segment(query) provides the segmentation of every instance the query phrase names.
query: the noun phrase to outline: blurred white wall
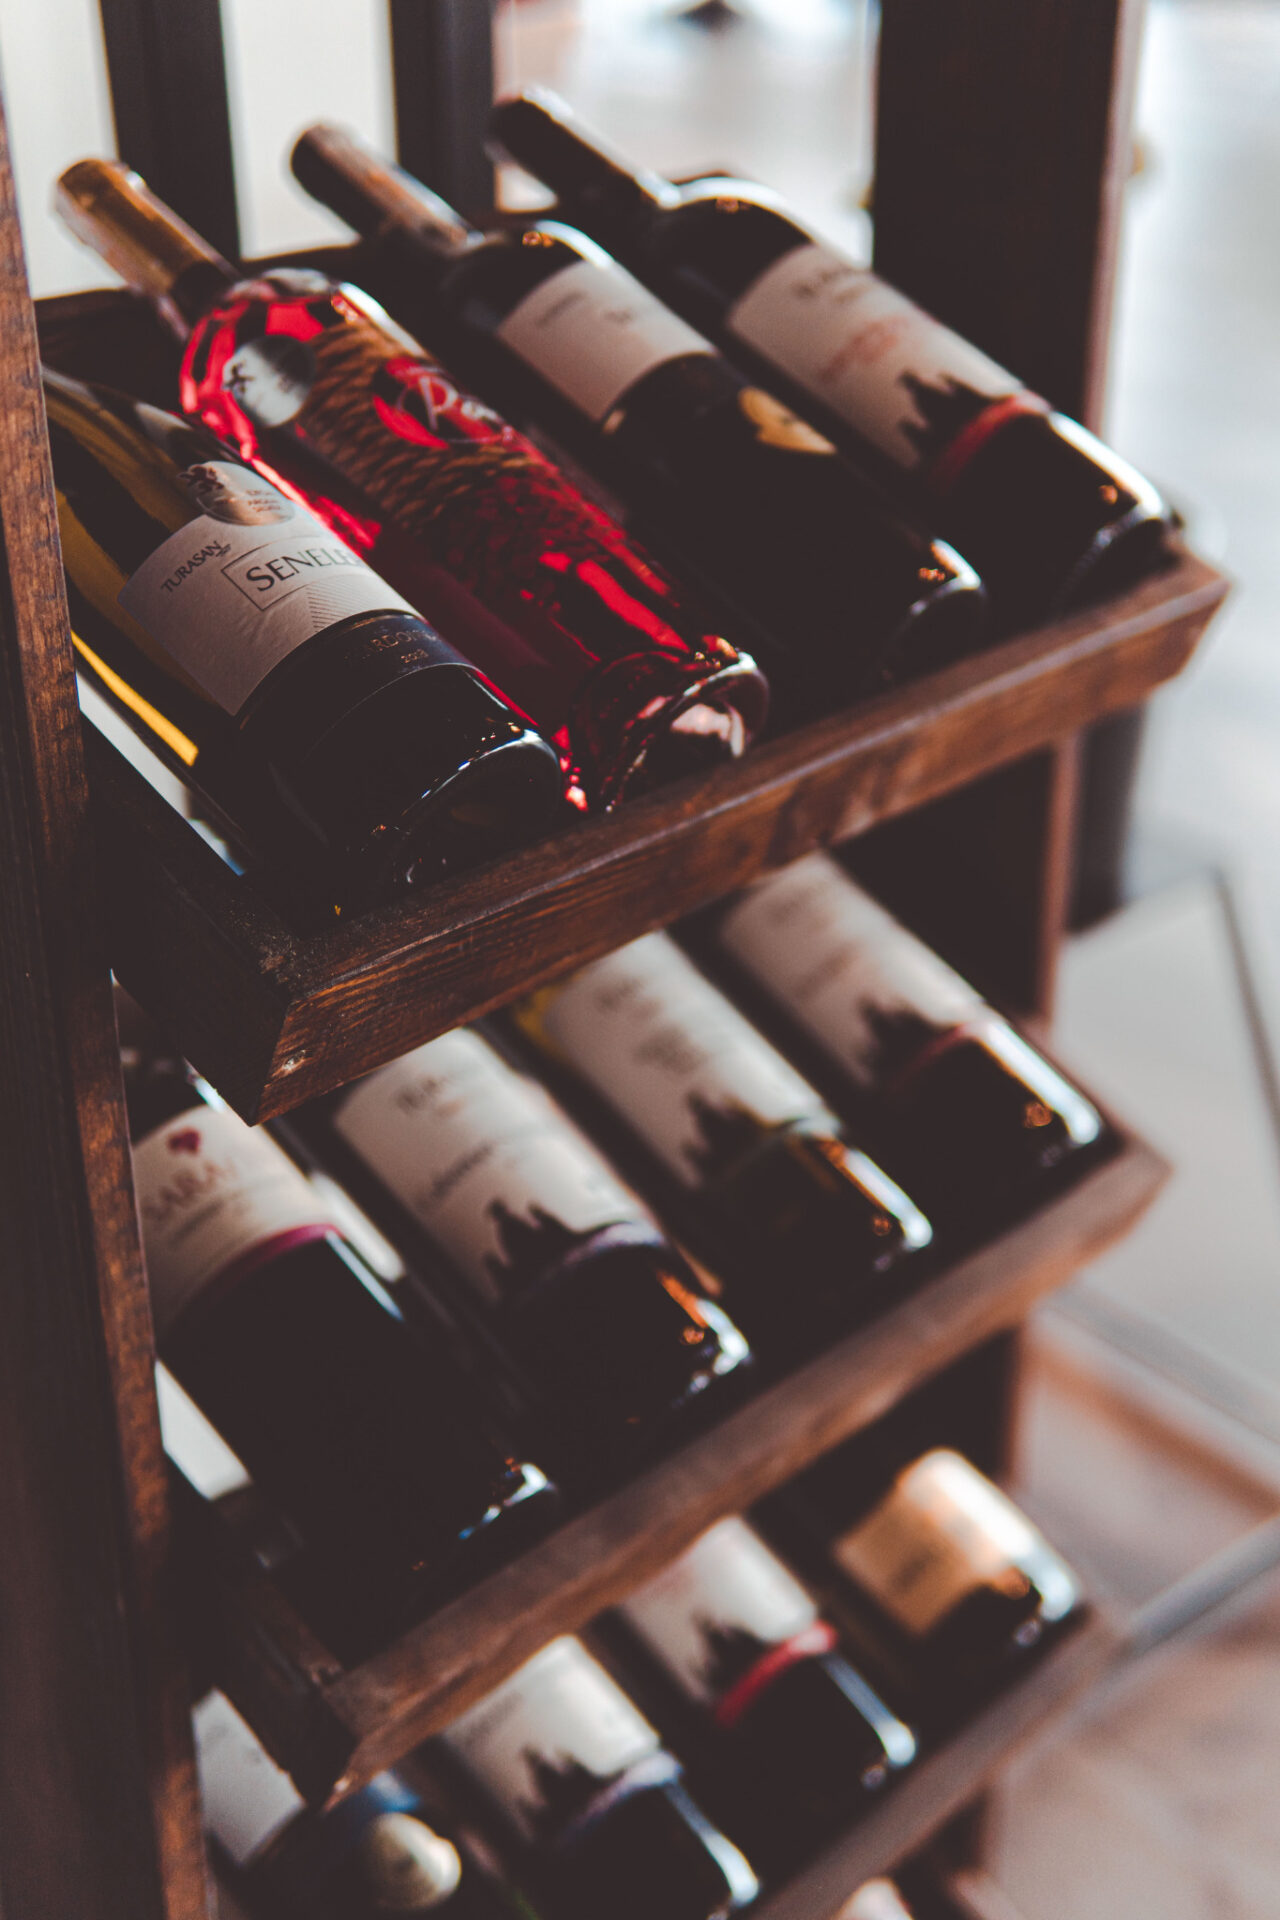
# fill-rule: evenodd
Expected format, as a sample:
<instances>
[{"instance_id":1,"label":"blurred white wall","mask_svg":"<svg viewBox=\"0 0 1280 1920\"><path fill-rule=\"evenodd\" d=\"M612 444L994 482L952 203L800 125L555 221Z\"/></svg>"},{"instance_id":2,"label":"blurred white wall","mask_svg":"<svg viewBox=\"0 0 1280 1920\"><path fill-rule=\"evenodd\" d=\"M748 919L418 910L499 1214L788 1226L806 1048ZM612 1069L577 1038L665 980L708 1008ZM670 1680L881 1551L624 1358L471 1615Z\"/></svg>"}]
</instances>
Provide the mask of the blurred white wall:
<instances>
[{"instance_id":1,"label":"blurred white wall","mask_svg":"<svg viewBox=\"0 0 1280 1920\"><path fill-rule=\"evenodd\" d=\"M235 151L245 248L248 253L314 243L344 231L290 182L285 162L294 137L312 120L329 116L386 145L390 139L392 117L385 0L307 0L304 29L292 0L223 0ZM0 60L31 279L36 293L50 294L102 283L110 278L91 254L67 237L50 211L51 184L66 164L87 154L115 152L97 0L44 0L37 8L18 0L0 0Z\"/></svg>"}]
</instances>

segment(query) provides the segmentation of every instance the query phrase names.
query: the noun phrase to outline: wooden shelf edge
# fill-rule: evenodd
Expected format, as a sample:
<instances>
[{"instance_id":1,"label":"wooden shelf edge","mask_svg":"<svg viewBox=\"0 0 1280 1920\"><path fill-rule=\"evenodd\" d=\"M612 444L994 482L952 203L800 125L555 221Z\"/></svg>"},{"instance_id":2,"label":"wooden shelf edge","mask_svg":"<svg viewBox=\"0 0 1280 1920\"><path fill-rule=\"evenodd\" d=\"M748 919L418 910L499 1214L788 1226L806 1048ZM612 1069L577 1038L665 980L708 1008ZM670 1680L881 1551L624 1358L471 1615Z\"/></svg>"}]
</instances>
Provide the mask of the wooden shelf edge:
<instances>
[{"instance_id":1,"label":"wooden shelf edge","mask_svg":"<svg viewBox=\"0 0 1280 1920\"><path fill-rule=\"evenodd\" d=\"M755 1920L833 1920L843 1903L865 1880L889 1873L926 1845L952 1816L962 1811L1021 1747L1093 1690L1123 1658L1124 1637L1105 1614L1094 1613L1046 1654L1023 1679L997 1697L942 1746L927 1755L845 1835L784 1886L767 1895L754 1911Z\"/></svg>"},{"instance_id":2,"label":"wooden shelf edge","mask_svg":"<svg viewBox=\"0 0 1280 1920\"><path fill-rule=\"evenodd\" d=\"M297 1660L298 1634L280 1630L280 1614L238 1594L241 1617L229 1633L218 1679L304 1791L314 1798L342 1795L396 1761L478 1699L558 1633L579 1630L681 1551L717 1519L749 1507L843 1439L874 1421L938 1369L1023 1319L1033 1304L1125 1232L1157 1193L1169 1169L1148 1146L1129 1138L1110 1158L1032 1216L765 1389L708 1431L638 1476L362 1665L340 1673ZM317 1730L323 1728L323 1763L318 1763Z\"/></svg>"},{"instance_id":3,"label":"wooden shelf edge","mask_svg":"<svg viewBox=\"0 0 1280 1920\"><path fill-rule=\"evenodd\" d=\"M118 975L232 1104L250 1120L276 1116L432 1037L820 846L845 839L1051 745L1084 724L1140 702L1183 667L1228 586L1222 574L1186 553L1125 596L986 650L933 675L765 743L732 767L667 789L424 895L304 934L290 927L247 882L238 881L131 769L103 758L114 750L93 744L91 768L111 878L111 956ZM487 958L480 985L475 955L482 947Z\"/></svg>"}]
</instances>

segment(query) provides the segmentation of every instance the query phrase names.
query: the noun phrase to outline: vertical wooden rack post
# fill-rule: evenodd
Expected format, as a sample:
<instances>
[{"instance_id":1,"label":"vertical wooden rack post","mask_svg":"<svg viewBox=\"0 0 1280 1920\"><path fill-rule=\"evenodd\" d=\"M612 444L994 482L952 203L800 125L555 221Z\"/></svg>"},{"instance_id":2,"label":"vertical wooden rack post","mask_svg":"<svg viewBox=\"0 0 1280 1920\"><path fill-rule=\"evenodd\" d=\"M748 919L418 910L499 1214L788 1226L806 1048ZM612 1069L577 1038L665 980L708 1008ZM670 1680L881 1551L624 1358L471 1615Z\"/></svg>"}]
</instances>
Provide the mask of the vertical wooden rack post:
<instances>
[{"instance_id":1,"label":"vertical wooden rack post","mask_svg":"<svg viewBox=\"0 0 1280 1920\"><path fill-rule=\"evenodd\" d=\"M1075 810L1077 728L1136 701L1181 667L1225 587L1191 555L1133 594L762 748L735 769L669 790L479 876L310 944L279 922L90 730L83 754L37 370L36 319L47 355L75 362L86 325L99 343L139 320L124 295L30 305L7 153L0 151L0 920L0 1536L0 1902L7 1920L199 1920L208 1914L145 1291L132 1198L108 969L113 966L249 1118L276 1111L815 844L868 832L901 881L899 906L1013 1011L1046 1015L1063 919ZM1017 1369L1016 1328L1035 1299L1127 1225L1160 1181L1157 1159L1129 1138L1113 1163L868 1331L847 1339L354 1672L273 1639L256 1594L226 1591L226 1685L313 1798L340 1791L396 1758L553 1632L581 1624L720 1513L736 1509L963 1358L984 1368L983 1409L968 1438L984 1465L1000 1467ZM1140 0L883 0L876 253L890 276L1087 420L1100 403ZM189 218L229 249L237 232L218 3L101 0L120 147ZM1104 1633L1046 1664L1033 1685L979 1724L810 1874L770 1897L771 1920L827 1920L863 1871L886 1869L972 1801L1011 1744L1096 1671L1112 1644ZM489 0L390 0L401 157L472 211L489 196L481 123L492 77Z\"/></svg>"}]
</instances>

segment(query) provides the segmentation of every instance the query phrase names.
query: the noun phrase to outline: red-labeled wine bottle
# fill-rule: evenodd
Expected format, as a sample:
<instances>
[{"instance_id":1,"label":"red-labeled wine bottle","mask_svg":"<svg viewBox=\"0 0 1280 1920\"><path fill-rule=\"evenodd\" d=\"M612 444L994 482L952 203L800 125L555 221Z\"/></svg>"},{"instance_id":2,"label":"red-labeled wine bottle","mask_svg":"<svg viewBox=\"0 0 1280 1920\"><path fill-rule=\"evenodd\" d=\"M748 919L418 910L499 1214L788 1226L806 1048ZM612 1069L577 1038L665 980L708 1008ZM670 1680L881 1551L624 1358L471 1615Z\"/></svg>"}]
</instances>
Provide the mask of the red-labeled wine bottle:
<instances>
[{"instance_id":1,"label":"red-labeled wine bottle","mask_svg":"<svg viewBox=\"0 0 1280 1920\"><path fill-rule=\"evenodd\" d=\"M579 1640L563 1636L546 1646L497 1689L453 1723L442 1738L443 1748L528 1861L528 1880L546 1920L721 1920L751 1903L760 1889L747 1859L695 1802L682 1780L682 1768L632 1701Z\"/></svg>"},{"instance_id":2,"label":"red-labeled wine bottle","mask_svg":"<svg viewBox=\"0 0 1280 1920\"><path fill-rule=\"evenodd\" d=\"M854 1144L826 1102L664 933L647 935L519 1003L513 1013L523 1034L601 1100L686 1201L711 1264L727 1280L729 1307L751 1334L758 1323L773 1340L803 1345L831 1324L877 1308L886 1294L885 1275L912 1272L912 1259L931 1239L930 1223L905 1193Z\"/></svg>"},{"instance_id":3,"label":"red-labeled wine bottle","mask_svg":"<svg viewBox=\"0 0 1280 1920\"><path fill-rule=\"evenodd\" d=\"M783 1017L803 1064L810 1062L835 1104L927 1210L936 1227L960 1238L987 1231L1054 1190L1059 1183L1106 1148L1108 1134L1098 1109L947 964L873 899L833 856L817 852L759 881L710 915L710 953L727 961Z\"/></svg>"},{"instance_id":4,"label":"red-labeled wine bottle","mask_svg":"<svg viewBox=\"0 0 1280 1920\"><path fill-rule=\"evenodd\" d=\"M472 1392L437 1327L434 1347L423 1324L411 1326L366 1263L332 1224L322 1196L270 1135L246 1125L177 1062L129 1053L126 1074L136 1187L159 1351L171 1370L268 1496L295 1524L323 1570L329 1621L346 1622L337 1652L393 1635L539 1532L556 1502L545 1474L507 1451L481 1421Z\"/></svg>"},{"instance_id":5,"label":"red-labeled wine bottle","mask_svg":"<svg viewBox=\"0 0 1280 1920\"><path fill-rule=\"evenodd\" d=\"M309 1809L289 1777L275 1765L245 1722L222 1693L211 1693L195 1708L194 1725L203 1822L221 1875L258 1920L377 1920L377 1915L432 1915L434 1920L536 1920L526 1901L501 1883L461 1840L445 1837L417 1790L400 1774L386 1771L324 1812Z\"/></svg>"},{"instance_id":6,"label":"red-labeled wine bottle","mask_svg":"<svg viewBox=\"0 0 1280 1920\"><path fill-rule=\"evenodd\" d=\"M754 662L731 643L612 519L595 506L523 436L457 382L366 295L315 272L283 269L249 279L220 257L119 162L88 160L69 168L58 185L58 206L71 228L158 308L186 344L181 376L181 405L267 473L282 472L326 520L431 619L559 744L575 781L574 792L594 806L739 754L764 717L768 690Z\"/></svg>"},{"instance_id":7,"label":"red-labeled wine bottle","mask_svg":"<svg viewBox=\"0 0 1280 1920\"><path fill-rule=\"evenodd\" d=\"M712 345L585 236L558 222L519 219L488 235L468 227L438 196L337 129L316 127L294 149L293 170L308 189L374 242L364 276L409 329L442 341L459 364L473 368L506 406L549 430L690 553L721 594L749 610L773 643L766 657L775 686L807 686L811 703L850 697L889 673L919 671L977 648L985 634L985 597L971 568L952 551L898 519L834 448L764 388L747 381Z\"/></svg>"},{"instance_id":8,"label":"red-labeled wine bottle","mask_svg":"<svg viewBox=\"0 0 1280 1920\"><path fill-rule=\"evenodd\" d=\"M455 1031L421 1046L298 1116L295 1124L324 1166L332 1170L394 1242L426 1264L444 1259L452 1272L454 1302L480 1319L516 1367L536 1410L540 1454L554 1447L557 1478L585 1480L650 1446L750 1357L748 1345L648 1209L543 1088L475 1031Z\"/></svg>"},{"instance_id":9,"label":"red-labeled wine bottle","mask_svg":"<svg viewBox=\"0 0 1280 1920\"><path fill-rule=\"evenodd\" d=\"M912 1702L917 1715L934 1725L948 1721L1005 1682L1048 1637L1079 1616L1083 1595L1076 1575L1012 1501L962 1455L946 1446L933 1448L905 1465L887 1460L873 1438L857 1436L819 1461L768 1508L770 1529L817 1579L833 1568L845 1583L846 1610L859 1647L865 1646L877 1672L893 1679L895 1696Z\"/></svg>"},{"instance_id":10,"label":"red-labeled wine bottle","mask_svg":"<svg viewBox=\"0 0 1280 1920\"><path fill-rule=\"evenodd\" d=\"M958 546L987 582L1002 624L1025 623L1126 585L1158 563L1170 523L1169 509L1149 482L1099 440L853 259L806 228L778 195L750 181L715 176L677 187L654 173L632 169L587 131L563 102L542 89L499 103L492 122L501 147L557 193L564 214L604 244L675 310L762 377L781 383L782 394Z\"/></svg>"},{"instance_id":11,"label":"red-labeled wine bottle","mask_svg":"<svg viewBox=\"0 0 1280 1920\"><path fill-rule=\"evenodd\" d=\"M915 1736L843 1656L836 1631L821 1615L814 1599L744 1520L723 1520L618 1608L617 1619L706 1725L707 1800L733 1834L750 1838L754 1857L768 1873L784 1872L856 1815L868 1796L915 1758Z\"/></svg>"},{"instance_id":12,"label":"red-labeled wine bottle","mask_svg":"<svg viewBox=\"0 0 1280 1920\"><path fill-rule=\"evenodd\" d=\"M279 797L333 870L354 886L422 882L521 842L547 820L559 802L561 779L556 751L514 707L318 517L201 428L150 405L46 371L45 395L76 663L162 760L205 795L239 842L259 850L275 836Z\"/></svg>"}]
</instances>

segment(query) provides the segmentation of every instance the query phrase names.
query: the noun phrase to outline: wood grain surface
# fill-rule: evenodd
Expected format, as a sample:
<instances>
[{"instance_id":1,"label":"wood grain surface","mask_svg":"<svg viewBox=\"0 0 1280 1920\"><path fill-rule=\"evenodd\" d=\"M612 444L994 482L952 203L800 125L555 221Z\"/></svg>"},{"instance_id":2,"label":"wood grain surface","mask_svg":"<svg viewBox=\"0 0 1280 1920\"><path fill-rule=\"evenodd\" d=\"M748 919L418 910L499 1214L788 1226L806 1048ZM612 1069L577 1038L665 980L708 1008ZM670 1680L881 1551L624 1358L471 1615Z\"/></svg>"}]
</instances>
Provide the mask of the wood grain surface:
<instances>
[{"instance_id":1,"label":"wood grain surface","mask_svg":"<svg viewBox=\"0 0 1280 1920\"><path fill-rule=\"evenodd\" d=\"M0 1883L11 1920L196 1920L207 1910L185 1691L167 1593L166 1483L153 1387L150 1319L135 1220L100 889L89 812L32 318L6 146L0 133L0 597L0 1243L0 1745Z\"/></svg>"},{"instance_id":2,"label":"wood grain surface","mask_svg":"<svg viewBox=\"0 0 1280 1920\"><path fill-rule=\"evenodd\" d=\"M278 1114L428 1039L820 845L854 836L1066 738L1088 718L1138 702L1183 666L1227 587L1221 575L1189 555L1120 599L1003 644L928 678L776 739L706 778L686 781L468 876L313 932L300 931L256 886L233 875L188 826L109 750L93 746L91 767L108 881L110 959L123 982L234 1107L251 1120ZM1043 889L1022 896L1039 929L1041 998L1054 942L1061 882L1045 865Z\"/></svg>"}]
</instances>

